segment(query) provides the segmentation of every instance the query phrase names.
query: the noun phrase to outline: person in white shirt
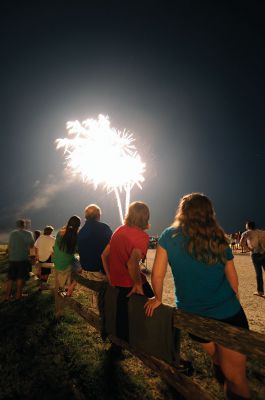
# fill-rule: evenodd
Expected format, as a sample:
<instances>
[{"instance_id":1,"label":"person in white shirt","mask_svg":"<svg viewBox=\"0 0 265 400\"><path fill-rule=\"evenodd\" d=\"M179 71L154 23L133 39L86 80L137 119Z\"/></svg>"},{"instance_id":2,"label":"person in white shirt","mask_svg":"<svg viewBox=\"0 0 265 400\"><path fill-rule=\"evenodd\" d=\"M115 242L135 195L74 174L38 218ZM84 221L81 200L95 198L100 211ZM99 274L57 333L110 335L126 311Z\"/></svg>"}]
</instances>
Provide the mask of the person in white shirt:
<instances>
[{"instance_id":1,"label":"person in white shirt","mask_svg":"<svg viewBox=\"0 0 265 400\"><path fill-rule=\"evenodd\" d=\"M251 252L251 256L253 265L256 273L257 291L253 294L259 296L264 297L264 292L263 273L262 268L265 272L265 231L257 229L254 221L248 221L246 224L246 231L242 234L240 242L241 246L249 248Z\"/></svg>"},{"instance_id":2,"label":"person in white shirt","mask_svg":"<svg viewBox=\"0 0 265 400\"><path fill-rule=\"evenodd\" d=\"M49 225L44 228L44 232L36 241L34 246L36 250L36 261L40 263L51 263L51 257L53 253L53 249L55 241L55 237L51 235L54 229L52 226ZM40 267L40 273L39 271L40 279L40 285L39 289L40 291L44 289L48 279L49 275L51 272L51 268L44 267Z\"/></svg>"}]
</instances>

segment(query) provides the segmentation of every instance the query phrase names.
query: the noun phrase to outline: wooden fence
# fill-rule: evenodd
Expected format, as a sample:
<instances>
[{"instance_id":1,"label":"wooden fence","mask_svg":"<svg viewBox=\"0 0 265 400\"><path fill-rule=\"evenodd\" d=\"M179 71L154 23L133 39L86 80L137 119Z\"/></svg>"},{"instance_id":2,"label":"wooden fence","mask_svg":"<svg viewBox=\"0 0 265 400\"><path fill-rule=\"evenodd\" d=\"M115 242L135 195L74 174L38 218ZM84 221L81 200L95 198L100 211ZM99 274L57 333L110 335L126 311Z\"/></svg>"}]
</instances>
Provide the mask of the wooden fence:
<instances>
[{"instance_id":1,"label":"wooden fence","mask_svg":"<svg viewBox=\"0 0 265 400\"><path fill-rule=\"evenodd\" d=\"M200 337L208 339L233 350L238 351L248 356L250 359L259 361L261 364L265 357L265 335L255 332L234 327L227 324L198 316L180 310L174 309L174 325L175 327L196 335ZM109 336L110 341L121 346L129 351L159 375L179 393L185 398L191 400L214 400L214 398L190 378L183 373L177 368L170 365L163 361L132 348L128 343L113 336ZM71 307L91 325L99 331L101 330L101 320L99 315L77 301L70 297L64 297L65 304ZM88 280L76 273L73 278L81 285L98 293L102 288L102 283ZM265 377L265 369L259 366L258 376Z\"/></svg>"}]
</instances>

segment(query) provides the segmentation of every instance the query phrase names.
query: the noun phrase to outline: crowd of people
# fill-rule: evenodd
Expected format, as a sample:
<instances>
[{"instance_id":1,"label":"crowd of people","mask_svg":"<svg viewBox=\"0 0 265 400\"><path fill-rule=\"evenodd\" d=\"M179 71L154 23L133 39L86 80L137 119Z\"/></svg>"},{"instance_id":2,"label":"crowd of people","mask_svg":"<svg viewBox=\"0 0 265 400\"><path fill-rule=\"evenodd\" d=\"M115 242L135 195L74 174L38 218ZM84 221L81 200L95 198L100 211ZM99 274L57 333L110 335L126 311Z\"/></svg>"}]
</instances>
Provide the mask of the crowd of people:
<instances>
[{"instance_id":1,"label":"crowd of people","mask_svg":"<svg viewBox=\"0 0 265 400\"><path fill-rule=\"evenodd\" d=\"M149 228L150 213L147 205L139 200L130 204L123 224L113 232L107 224L101 221L101 209L95 204L91 204L85 208L85 224L80 228L82 219L74 214L58 232L55 238L52 234L54 229L51 225L46 226L37 239L26 228L23 220L17 221L17 229L10 234L8 249L9 257L9 265L6 285L5 300L10 300L13 283L16 283L16 300L21 299L24 285L30 271L29 250L34 249L36 260L39 266L40 290L44 288L51 270L48 265L53 262L55 270L55 318L61 318L62 308L60 303L62 295L71 296L76 284L72 277L73 268L90 280L105 281L119 290L118 300L117 329L120 338L128 340L128 322L126 318L129 298L133 294L146 296L145 310L146 316L151 318L162 302L163 283L168 265L170 265L174 279L176 306L184 311L223 322L238 327L249 329L247 319L239 300L238 279L233 259L233 253L228 239L221 226L217 222L213 206L208 197L200 193L191 193L180 199L175 218L171 226L165 229L159 237L151 278L151 286L140 267L141 262L145 259L149 244L149 236L146 232ZM217 379L223 384L226 399L249 399L250 395L248 382L246 376L246 357L240 353L194 335L190 335L192 339L200 343L204 351L208 353L212 359ZM265 269L265 246L260 244L264 231L256 230L254 222L248 222L244 233L240 235L239 244L250 250L257 277L257 296L264 296L262 269Z\"/></svg>"}]
</instances>

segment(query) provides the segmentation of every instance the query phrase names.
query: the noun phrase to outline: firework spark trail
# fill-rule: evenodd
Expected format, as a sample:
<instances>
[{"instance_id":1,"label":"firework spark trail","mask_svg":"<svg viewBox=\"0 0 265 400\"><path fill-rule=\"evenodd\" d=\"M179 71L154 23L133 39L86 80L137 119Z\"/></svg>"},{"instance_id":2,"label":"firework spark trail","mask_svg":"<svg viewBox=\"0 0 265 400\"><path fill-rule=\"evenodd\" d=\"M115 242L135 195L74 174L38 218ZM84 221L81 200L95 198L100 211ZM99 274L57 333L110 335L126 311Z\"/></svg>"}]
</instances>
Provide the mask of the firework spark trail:
<instances>
[{"instance_id":1,"label":"firework spark trail","mask_svg":"<svg viewBox=\"0 0 265 400\"><path fill-rule=\"evenodd\" d=\"M122 132L110 126L109 116L98 115L98 119L87 119L81 123L78 121L71 121L67 122L66 127L68 131L69 138L56 139L57 149L64 148L64 151L67 167L73 175L81 176L83 181L94 185L95 190L100 184L108 193L114 191L116 197L120 218L122 223L130 202L130 193L135 184L141 189L141 184L144 180L143 174L145 171L145 166L135 148L133 135L125 130ZM125 205L123 213L120 195L124 190L125 194Z\"/></svg>"}]
</instances>

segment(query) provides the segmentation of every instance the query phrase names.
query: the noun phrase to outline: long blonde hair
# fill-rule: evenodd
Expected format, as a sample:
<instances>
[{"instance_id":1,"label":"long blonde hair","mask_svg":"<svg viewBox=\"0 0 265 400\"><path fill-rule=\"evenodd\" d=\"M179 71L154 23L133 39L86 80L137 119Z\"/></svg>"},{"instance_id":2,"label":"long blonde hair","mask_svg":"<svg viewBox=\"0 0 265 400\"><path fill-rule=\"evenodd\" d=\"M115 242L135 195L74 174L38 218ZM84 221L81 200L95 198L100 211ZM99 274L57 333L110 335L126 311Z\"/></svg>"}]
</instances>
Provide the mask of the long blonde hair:
<instances>
[{"instance_id":1,"label":"long blonde hair","mask_svg":"<svg viewBox=\"0 0 265 400\"><path fill-rule=\"evenodd\" d=\"M181 198L172 227L176 228L181 228L183 235L187 237L186 250L192 257L201 262L212 265L218 262L226 263L226 251L229 246L223 230L216 221L215 212L211 202L208 197L200 193L190 193Z\"/></svg>"}]
</instances>

